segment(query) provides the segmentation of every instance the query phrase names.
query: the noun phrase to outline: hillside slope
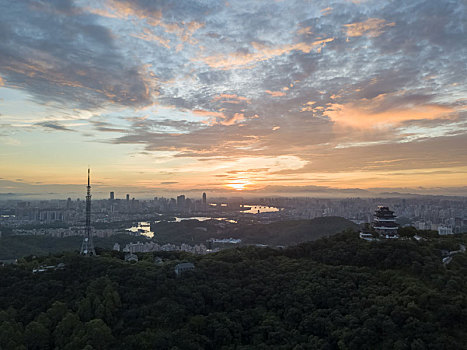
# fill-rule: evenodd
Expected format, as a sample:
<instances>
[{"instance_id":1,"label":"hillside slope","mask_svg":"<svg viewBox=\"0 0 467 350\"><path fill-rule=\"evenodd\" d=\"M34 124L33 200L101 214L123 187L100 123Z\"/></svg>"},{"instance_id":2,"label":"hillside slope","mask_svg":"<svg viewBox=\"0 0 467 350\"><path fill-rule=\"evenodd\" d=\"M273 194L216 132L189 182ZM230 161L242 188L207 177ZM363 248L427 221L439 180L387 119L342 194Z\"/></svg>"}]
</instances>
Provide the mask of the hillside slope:
<instances>
[{"instance_id":1,"label":"hillside slope","mask_svg":"<svg viewBox=\"0 0 467 350\"><path fill-rule=\"evenodd\" d=\"M271 245L285 245L283 246L293 245L304 242L316 240L320 238L326 237L348 230L357 230L359 226L348 220L341 217L332 216L330 217L321 217L308 220L297 220L281 221L267 224L240 225L233 232L246 243L261 243Z\"/></svg>"},{"instance_id":2,"label":"hillside slope","mask_svg":"<svg viewBox=\"0 0 467 350\"><path fill-rule=\"evenodd\" d=\"M461 236L434 239L428 242L399 241L367 242L359 239L357 233L347 233L281 250L248 247L226 250L216 254L197 256L169 252L156 254L164 259L163 264L154 264L154 254L139 254L140 260L137 264L124 263L118 253L105 251L101 257L85 258L73 254L21 261L19 266L0 268L0 349L43 348L80 349L378 349L464 349L467 341L467 253L458 253L447 267L441 263L441 249L453 249L466 239ZM177 279L173 267L181 261L191 261L196 267ZM41 264L54 265L64 262L65 268L33 274L31 270Z\"/></svg>"}]
</instances>

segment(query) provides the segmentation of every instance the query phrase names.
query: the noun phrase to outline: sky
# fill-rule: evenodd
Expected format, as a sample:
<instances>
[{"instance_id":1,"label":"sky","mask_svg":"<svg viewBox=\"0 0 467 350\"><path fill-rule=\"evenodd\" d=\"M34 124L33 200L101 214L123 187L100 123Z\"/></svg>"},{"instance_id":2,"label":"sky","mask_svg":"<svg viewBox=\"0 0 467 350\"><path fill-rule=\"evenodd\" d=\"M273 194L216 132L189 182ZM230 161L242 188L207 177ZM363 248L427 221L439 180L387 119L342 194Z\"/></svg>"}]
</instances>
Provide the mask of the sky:
<instances>
[{"instance_id":1,"label":"sky","mask_svg":"<svg viewBox=\"0 0 467 350\"><path fill-rule=\"evenodd\" d=\"M0 194L54 194L82 193L89 165L97 194L111 190L143 194L180 193L186 191L240 194L398 192L467 195L467 5L465 1L429 0L394 1L350 0L333 1L253 0L217 1L88 0L14 1L0 0Z\"/></svg>"}]
</instances>

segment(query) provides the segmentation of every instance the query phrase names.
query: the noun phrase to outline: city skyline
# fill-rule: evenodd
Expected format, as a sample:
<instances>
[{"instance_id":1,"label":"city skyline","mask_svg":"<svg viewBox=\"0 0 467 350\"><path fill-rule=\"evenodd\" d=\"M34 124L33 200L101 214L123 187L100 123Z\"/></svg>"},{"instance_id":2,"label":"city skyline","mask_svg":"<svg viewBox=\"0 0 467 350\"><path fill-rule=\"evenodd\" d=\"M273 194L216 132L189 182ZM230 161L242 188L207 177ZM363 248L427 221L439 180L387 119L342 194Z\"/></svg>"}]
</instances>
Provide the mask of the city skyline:
<instances>
[{"instance_id":1,"label":"city skyline","mask_svg":"<svg viewBox=\"0 0 467 350\"><path fill-rule=\"evenodd\" d=\"M460 1L396 1L388 3L375 1L244 1L220 2L212 1L162 2L113 0L93 2L87 0L0 2L0 193L24 197L47 196L61 199L74 193L82 198L85 170L91 165L96 198L105 198L113 190L120 199L130 192L134 197L147 198L152 194L206 193L244 196L265 194L341 196L353 195L372 196L388 192L467 196L467 94L466 77L467 37L465 31L466 5Z\"/></svg>"}]
</instances>

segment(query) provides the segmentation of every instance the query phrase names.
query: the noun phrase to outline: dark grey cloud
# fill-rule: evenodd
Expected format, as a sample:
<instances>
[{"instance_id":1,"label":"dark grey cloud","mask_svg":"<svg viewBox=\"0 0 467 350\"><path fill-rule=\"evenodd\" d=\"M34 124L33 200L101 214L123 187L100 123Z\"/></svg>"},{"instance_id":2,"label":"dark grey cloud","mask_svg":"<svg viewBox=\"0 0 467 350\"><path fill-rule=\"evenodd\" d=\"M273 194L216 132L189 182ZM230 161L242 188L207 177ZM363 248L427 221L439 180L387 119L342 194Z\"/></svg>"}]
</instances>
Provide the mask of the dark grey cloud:
<instances>
[{"instance_id":1,"label":"dark grey cloud","mask_svg":"<svg viewBox=\"0 0 467 350\"><path fill-rule=\"evenodd\" d=\"M34 125L36 125L42 127L46 129L60 131L76 131L63 125L56 121L45 121L43 122L39 122Z\"/></svg>"},{"instance_id":2,"label":"dark grey cloud","mask_svg":"<svg viewBox=\"0 0 467 350\"><path fill-rule=\"evenodd\" d=\"M115 44L114 35L109 29L97 23L95 17L84 12L71 1L36 2L31 0L18 2L0 1L0 72L9 85L25 89L40 101L47 102L53 101L69 107L76 107L85 109L94 108L110 102L131 106L143 106L151 103L151 94L140 67L123 55L121 49Z\"/></svg>"}]
</instances>

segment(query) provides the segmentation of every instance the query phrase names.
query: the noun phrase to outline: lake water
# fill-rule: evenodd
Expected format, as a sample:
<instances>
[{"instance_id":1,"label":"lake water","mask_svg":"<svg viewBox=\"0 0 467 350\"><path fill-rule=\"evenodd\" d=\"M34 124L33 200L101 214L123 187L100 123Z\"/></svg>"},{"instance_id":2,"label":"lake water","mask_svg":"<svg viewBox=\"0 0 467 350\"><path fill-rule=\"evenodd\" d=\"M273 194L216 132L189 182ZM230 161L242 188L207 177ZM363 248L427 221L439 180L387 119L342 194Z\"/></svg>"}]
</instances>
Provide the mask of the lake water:
<instances>
[{"instance_id":1,"label":"lake water","mask_svg":"<svg viewBox=\"0 0 467 350\"><path fill-rule=\"evenodd\" d=\"M160 220L154 221L155 224L159 223L163 221L170 222L178 223L183 221L192 220L196 220L201 222L204 221L211 220L224 221L235 224L239 222L235 220L225 218L209 217L174 217L173 216L174 220Z\"/></svg>"},{"instance_id":2,"label":"lake water","mask_svg":"<svg viewBox=\"0 0 467 350\"><path fill-rule=\"evenodd\" d=\"M173 222L179 222L189 220L193 220L204 221L211 220L224 221L232 223L237 223L237 221L236 220L232 220L225 218L206 217L175 217L175 221Z\"/></svg>"},{"instance_id":3,"label":"lake water","mask_svg":"<svg viewBox=\"0 0 467 350\"><path fill-rule=\"evenodd\" d=\"M259 206L253 205L255 206L247 205L243 205L245 206L243 207L248 209L241 211L244 213L258 214L259 213L278 212L280 209L276 207L263 206Z\"/></svg>"},{"instance_id":4,"label":"lake water","mask_svg":"<svg viewBox=\"0 0 467 350\"><path fill-rule=\"evenodd\" d=\"M151 231L150 223L148 222L138 222L138 225L127 229L125 230L127 231L144 236L148 238L153 238L154 236L154 232Z\"/></svg>"}]
</instances>

